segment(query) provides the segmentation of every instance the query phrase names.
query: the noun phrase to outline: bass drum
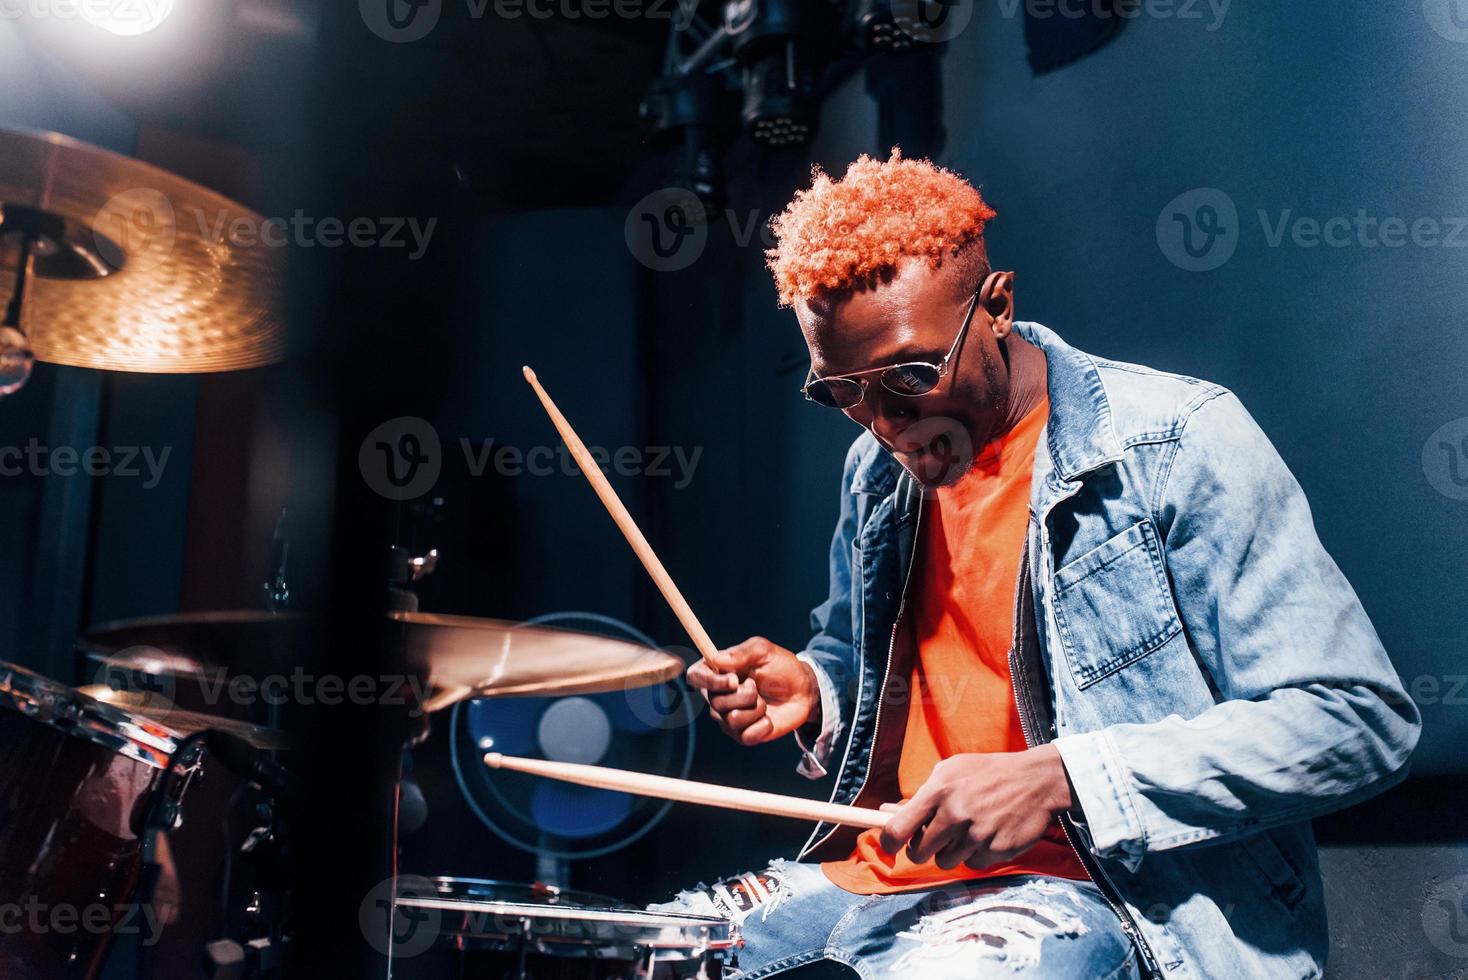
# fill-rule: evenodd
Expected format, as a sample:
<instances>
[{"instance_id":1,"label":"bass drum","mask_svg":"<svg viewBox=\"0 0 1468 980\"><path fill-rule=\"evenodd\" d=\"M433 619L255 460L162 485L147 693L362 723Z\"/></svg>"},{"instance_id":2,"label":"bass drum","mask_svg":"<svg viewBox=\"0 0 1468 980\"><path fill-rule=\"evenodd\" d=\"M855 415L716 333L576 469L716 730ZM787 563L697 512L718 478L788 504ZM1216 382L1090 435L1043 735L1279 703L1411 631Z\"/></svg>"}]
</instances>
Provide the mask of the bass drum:
<instances>
[{"instance_id":1,"label":"bass drum","mask_svg":"<svg viewBox=\"0 0 1468 980\"><path fill-rule=\"evenodd\" d=\"M717 980L739 942L732 924L726 919L681 914L645 912L602 897L561 891L555 888L453 878L404 878L398 884L393 920L394 976L420 978L461 978L465 980Z\"/></svg>"},{"instance_id":2,"label":"bass drum","mask_svg":"<svg viewBox=\"0 0 1468 980\"><path fill-rule=\"evenodd\" d=\"M0 661L0 976L10 980L87 980L97 974L114 936L135 934L145 938L163 926L172 912L157 892L154 901L140 901L141 833L160 781L179 747L173 732L155 722L108 705L24 669ZM192 753L177 764L192 769L198 762ZM181 795L187 780L173 780Z\"/></svg>"}]
</instances>

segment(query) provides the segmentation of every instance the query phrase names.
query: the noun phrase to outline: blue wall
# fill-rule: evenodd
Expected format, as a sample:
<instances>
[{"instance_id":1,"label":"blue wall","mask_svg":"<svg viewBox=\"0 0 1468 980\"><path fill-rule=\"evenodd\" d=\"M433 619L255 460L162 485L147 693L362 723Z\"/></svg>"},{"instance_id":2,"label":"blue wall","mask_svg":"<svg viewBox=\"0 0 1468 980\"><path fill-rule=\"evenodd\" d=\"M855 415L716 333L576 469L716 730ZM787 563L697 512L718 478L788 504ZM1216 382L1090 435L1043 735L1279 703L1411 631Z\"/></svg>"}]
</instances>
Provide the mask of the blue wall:
<instances>
[{"instance_id":1,"label":"blue wall","mask_svg":"<svg viewBox=\"0 0 1468 980\"><path fill-rule=\"evenodd\" d=\"M1457 43L1436 32L1421 3L1351 4L1234 4L1213 32L1203 20L1139 19L1099 53L1050 77L1031 79L1022 60L1021 25L985 10L953 44L944 63L950 164L980 184L1001 214L989 232L994 263L1017 270L1019 314L1044 321L1085 350L1215 380L1234 389L1272 438L1311 499L1319 534L1359 593L1406 683L1420 693L1427 724L1416 771L1462 770L1460 746L1468 733L1468 662L1461 643L1468 634L1468 503L1436 491L1424 469L1424 444L1439 427L1468 414L1468 98L1468 30ZM1237 208L1236 252L1210 271L1186 271L1169 260L1158 240L1157 220L1170 201L1195 188L1218 188ZM1444 244L1362 245L1299 247L1288 230L1278 247L1269 242L1283 215L1355 219L1360 208L1375 218L1437 219ZM1442 481L1447 458L1428 446L1434 478Z\"/></svg>"}]
</instances>

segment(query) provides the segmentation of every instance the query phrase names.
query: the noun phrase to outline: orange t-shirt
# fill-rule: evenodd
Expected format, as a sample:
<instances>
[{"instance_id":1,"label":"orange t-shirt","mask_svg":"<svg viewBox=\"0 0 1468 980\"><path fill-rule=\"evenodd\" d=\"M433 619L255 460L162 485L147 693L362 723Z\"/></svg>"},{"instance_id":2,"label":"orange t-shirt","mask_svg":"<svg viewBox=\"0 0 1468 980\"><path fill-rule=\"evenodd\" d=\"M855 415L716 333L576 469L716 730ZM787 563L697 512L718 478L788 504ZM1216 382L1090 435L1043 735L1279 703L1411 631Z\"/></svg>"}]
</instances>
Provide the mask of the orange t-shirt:
<instances>
[{"instance_id":1,"label":"orange t-shirt","mask_svg":"<svg viewBox=\"0 0 1468 980\"><path fill-rule=\"evenodd\" d=\"M968 473L953 486L940 488L927 504L905 622L916 644L905 735L899 761L898 782L903 800L912 799L940 760L957 754L1023 751L1026 747L1014 699L1007 657L1012 644L1014 592L1027 522L1031 471L1036 444L1048 416L1048 400L1031 411L1005 436L989 444ZM947 872L931 861L917 866L903 853L894 856L881 850L878 830L864 831L848 859L823 863L827 878L845 890L861 894L891 893L967 880L1013 874L1039 874L1076 879L1088 877L1056 821L1042 840L1012 859L978 870L962 866Z\"/></svg>"}]
</instances>

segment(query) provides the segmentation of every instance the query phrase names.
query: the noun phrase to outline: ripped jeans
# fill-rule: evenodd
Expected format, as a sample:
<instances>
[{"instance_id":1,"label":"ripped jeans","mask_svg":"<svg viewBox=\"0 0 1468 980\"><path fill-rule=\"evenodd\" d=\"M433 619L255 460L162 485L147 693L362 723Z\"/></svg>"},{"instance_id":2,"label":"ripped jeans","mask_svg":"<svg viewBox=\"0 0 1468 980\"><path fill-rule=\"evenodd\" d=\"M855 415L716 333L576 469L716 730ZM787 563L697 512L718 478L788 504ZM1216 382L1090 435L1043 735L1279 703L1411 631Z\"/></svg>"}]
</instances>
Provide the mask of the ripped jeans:
<instances>
[{"instance_id":1,"label":"ripped jeans","mask_svg":"<svg viewBox=\"0 0 1468 980\"><path fill-rule=\"evenodd\" d=\"M1121 930L1119 920L1092 883L1036 876L1009 876L901 894L865 896L848 893L828 880L818 865L777 860L767 869L689 891L651 909L728 917L740 927L745 944L727 977L749 980L770 976L823 959L844 963L866 980L891 977L952 978L1061 978L1065 980L1135 980L1139 976L1134 949Z\"/></svg>"}]
</instances>

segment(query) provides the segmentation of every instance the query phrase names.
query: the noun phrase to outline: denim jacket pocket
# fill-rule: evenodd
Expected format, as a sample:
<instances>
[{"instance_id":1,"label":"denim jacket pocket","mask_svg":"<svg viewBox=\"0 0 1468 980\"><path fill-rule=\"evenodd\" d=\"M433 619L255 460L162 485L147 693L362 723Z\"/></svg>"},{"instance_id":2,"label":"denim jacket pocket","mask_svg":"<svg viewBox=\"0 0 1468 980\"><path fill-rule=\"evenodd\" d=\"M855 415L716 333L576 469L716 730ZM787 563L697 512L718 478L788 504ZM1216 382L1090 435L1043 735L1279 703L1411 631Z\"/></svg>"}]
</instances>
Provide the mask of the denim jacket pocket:
<instances>
[{"instance_id":1,"label":"denim jacket pocket","mask_svg":"<svg viewBox=\"0 0 1468 980\"><path fill-rule=\"evenodd\" d=\"M1138 660L1164 644L1181 630L1156 533L1149 521L1138 522L1055 572L1054 610L1060 638L1079 688L1083 689Z\"/></svg>"}]
</instances>

